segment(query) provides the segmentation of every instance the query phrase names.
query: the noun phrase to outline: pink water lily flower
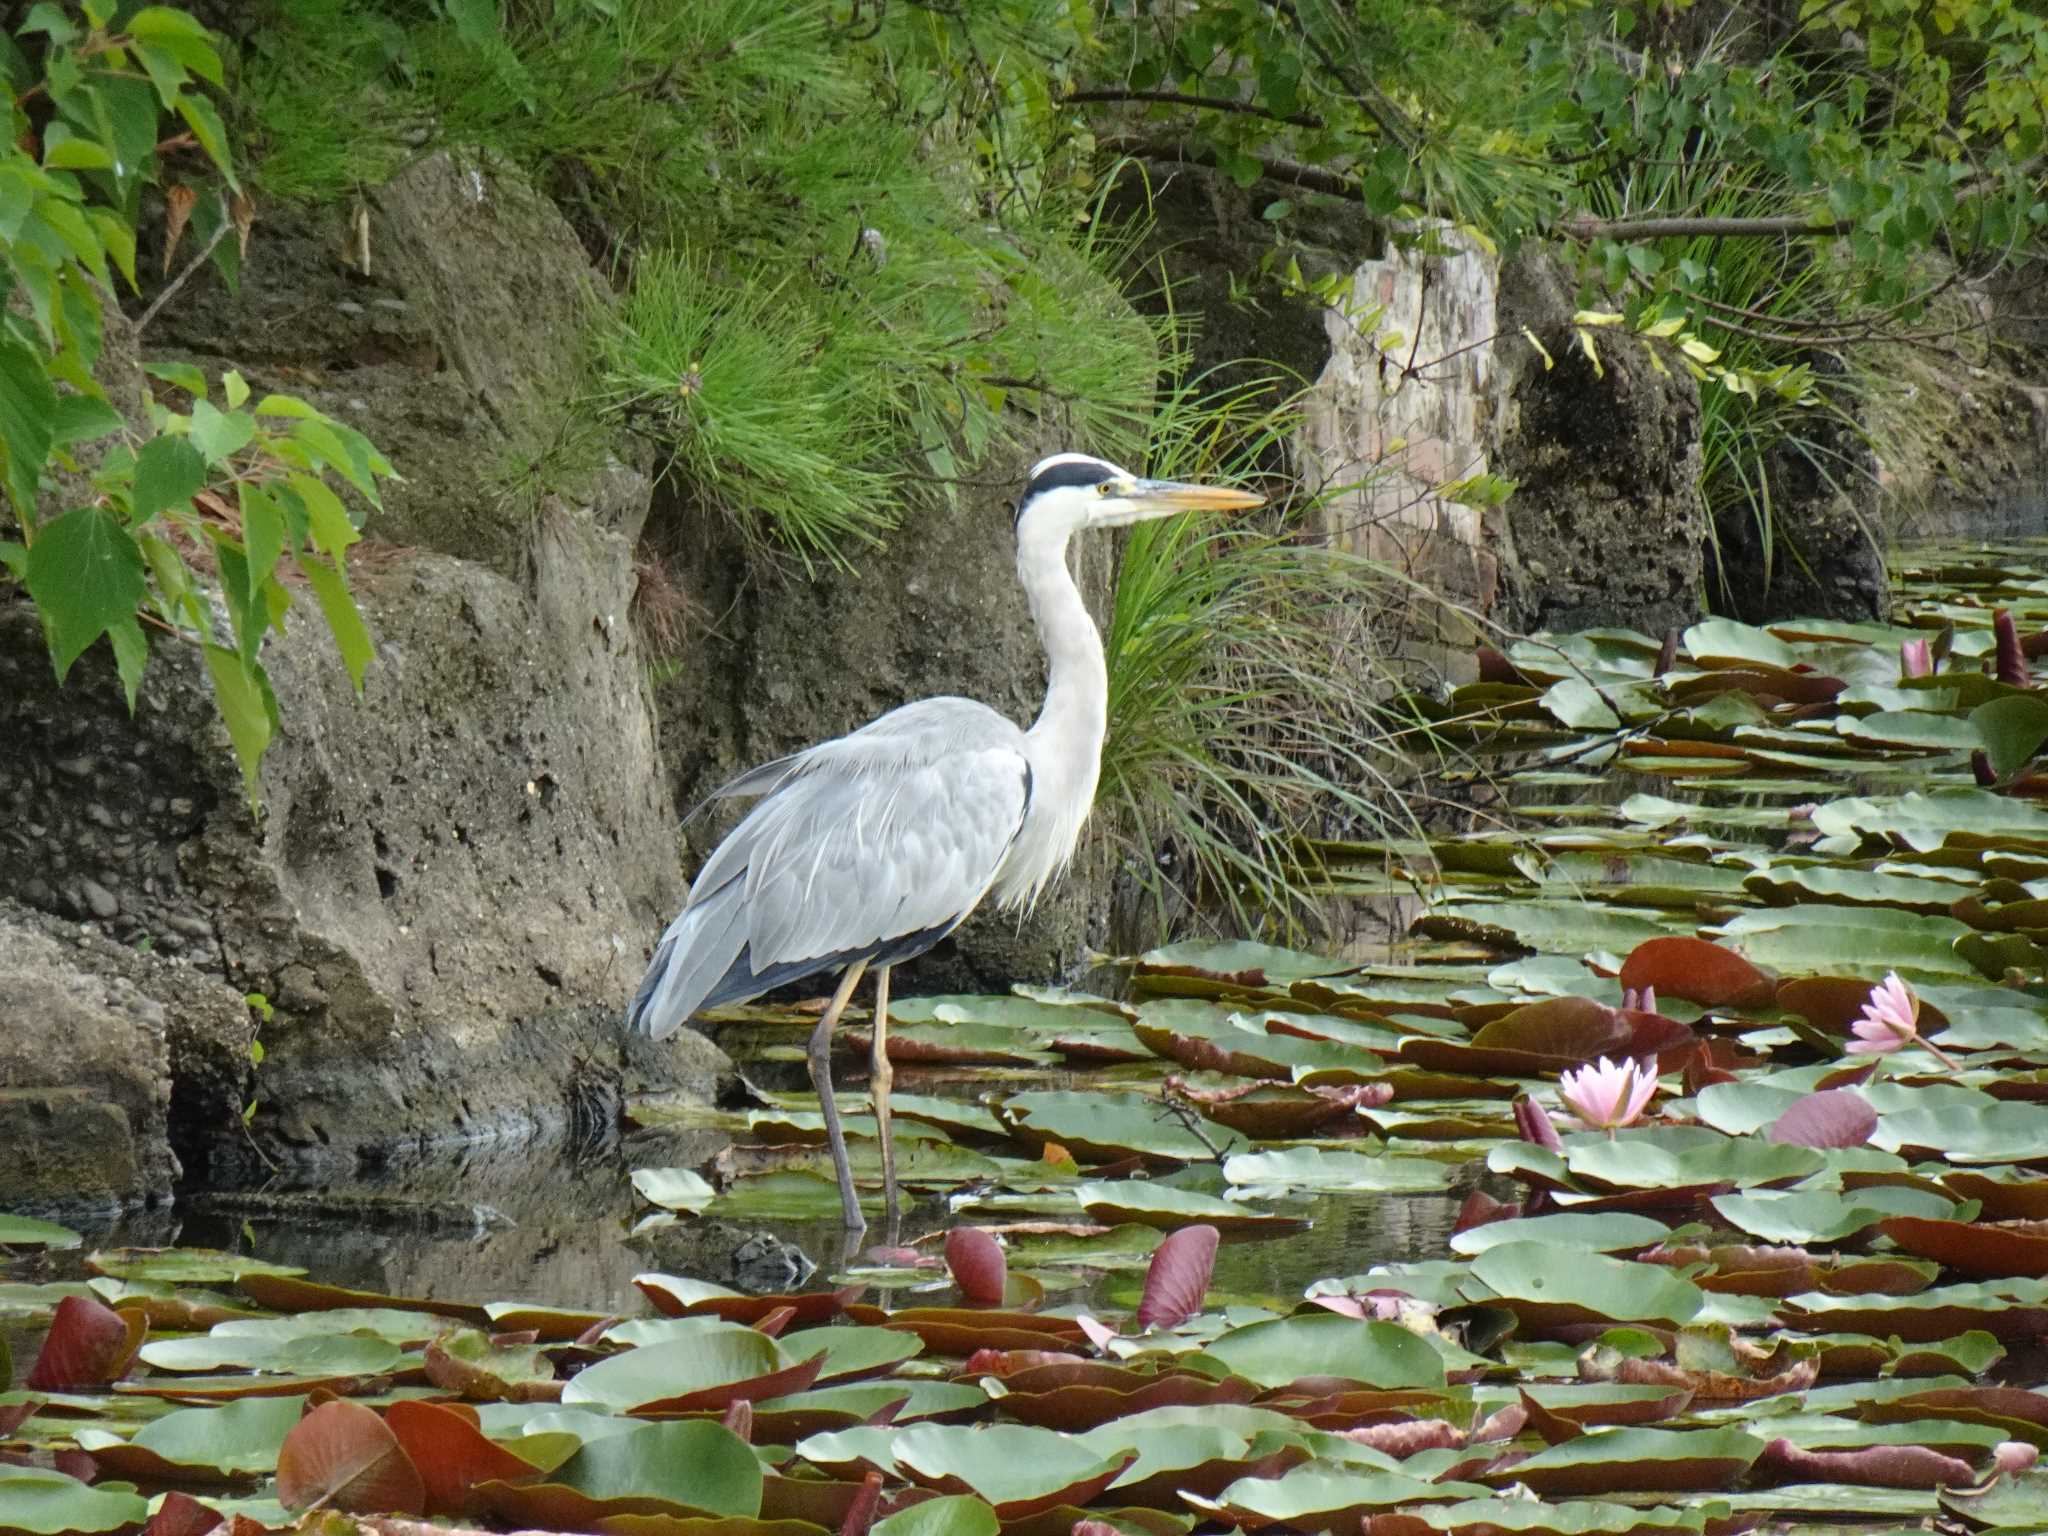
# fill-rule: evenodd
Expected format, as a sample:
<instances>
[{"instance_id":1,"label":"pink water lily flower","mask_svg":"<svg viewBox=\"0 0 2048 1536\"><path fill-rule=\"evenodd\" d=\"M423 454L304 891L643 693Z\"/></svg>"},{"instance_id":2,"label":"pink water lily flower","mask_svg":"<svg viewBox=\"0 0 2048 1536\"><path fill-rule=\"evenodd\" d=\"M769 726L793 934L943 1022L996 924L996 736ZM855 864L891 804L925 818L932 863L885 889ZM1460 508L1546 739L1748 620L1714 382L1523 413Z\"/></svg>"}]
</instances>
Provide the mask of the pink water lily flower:
<instances>
[{"instance_id":1,"label":"pink water lily flower","mask_svg":"<svg viewBox=\"0 0 2048 1536\"><path fill-rule=\"evenodd\" d=\"M1617 1064L1602 1056L1598 1062L1561 1075L1558 1093L1566 1105L1588 1128L1612 1131L1633 1123L1640 1116L1655 1090L1657 1079L1655 1057L1643 1062L1630 1059Z\"/></svg>"},{"instance_id":2,"label":"pink water lily flower","mask_svg":"<svg viewBox=\"0 0 2048 1536\"><path fill-rule=\"evenodd\" d=\"M1851 1054L1887 1055L1915 1042L1924 1047L1952 1070L1957 1070L1957 1064L1937 1047L1918 1035L1920 999L1895 972L1888 972L1883 980L1872 988L1860 1015L1851 1025L1853 1037L1845 1049Z\"/></svg>"}]
</instances>

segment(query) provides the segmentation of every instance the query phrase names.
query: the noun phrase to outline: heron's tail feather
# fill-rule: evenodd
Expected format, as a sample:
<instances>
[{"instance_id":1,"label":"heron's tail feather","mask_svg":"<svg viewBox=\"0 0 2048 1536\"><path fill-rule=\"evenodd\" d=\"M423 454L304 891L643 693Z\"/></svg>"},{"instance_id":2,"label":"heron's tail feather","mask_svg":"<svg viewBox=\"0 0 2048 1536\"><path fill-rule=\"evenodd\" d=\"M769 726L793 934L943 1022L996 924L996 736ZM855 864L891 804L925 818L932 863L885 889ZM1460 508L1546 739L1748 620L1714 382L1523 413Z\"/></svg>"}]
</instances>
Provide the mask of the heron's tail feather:
<instances>
[{"instance_id":1,"label":"heron's tail feather","mask_svg":"<svg viewBox=\"0 0 2048 1536\"><path fill-rule=\"evenodd\" d=\"M744 881L734 880L684 909L664 935L626 1014L628 1030L660 1040L672 1035L701 1008L738 962L746 946Z\"/></svg>"}]
</instances>

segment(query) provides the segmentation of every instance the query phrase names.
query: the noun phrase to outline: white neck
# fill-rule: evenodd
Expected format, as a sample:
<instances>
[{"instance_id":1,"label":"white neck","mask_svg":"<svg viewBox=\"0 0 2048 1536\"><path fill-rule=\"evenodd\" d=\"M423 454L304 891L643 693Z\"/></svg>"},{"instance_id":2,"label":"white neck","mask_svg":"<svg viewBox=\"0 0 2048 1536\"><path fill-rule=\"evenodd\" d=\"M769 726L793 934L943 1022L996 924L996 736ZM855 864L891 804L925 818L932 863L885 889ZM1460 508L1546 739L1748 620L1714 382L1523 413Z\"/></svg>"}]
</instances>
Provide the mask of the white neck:
<instances>
[{"instance_id":1,"label":"white neck","mask_svg":"<svg viewBox=\"0 0 2048 1536\"><path fill-rule=\"evenodd\" d=\"M1040 714L1024 738L1032 774L1031 795L1024 824L996 881L996 895L1005 906L1030 903L1070 860L1094 798L1107 722L1108 680L1102 641L1067 564L1068 535L1064 529L1034 527L1028 519L1019 536L1018 570L1048 662L1048 687Z\"/></svg>"}]
</instances>

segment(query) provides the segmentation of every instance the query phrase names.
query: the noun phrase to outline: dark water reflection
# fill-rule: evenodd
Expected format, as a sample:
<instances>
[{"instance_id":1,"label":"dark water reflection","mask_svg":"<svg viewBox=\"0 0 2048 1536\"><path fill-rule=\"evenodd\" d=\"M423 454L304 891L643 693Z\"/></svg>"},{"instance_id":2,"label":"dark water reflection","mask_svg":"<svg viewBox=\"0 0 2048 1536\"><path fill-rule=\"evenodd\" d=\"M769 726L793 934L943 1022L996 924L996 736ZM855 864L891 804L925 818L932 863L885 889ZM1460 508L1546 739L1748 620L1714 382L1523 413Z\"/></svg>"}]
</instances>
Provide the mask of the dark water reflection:
<instances>
[{"instance_id":1,"label":"dark water reflection","mask_svg":"<svg viewBox=\"0 0 2048 1536\"><path fill-rule=\"evenodd\" d=\"M374 1183L278 1181L261 1195L280 1195L297 1209L261 1214L240 1194L223 1203L197 1192L175 1209L140 1213L87 1231L88 1244L184 1245L222 1248L305 1267L315 1280L394 1295L476 1301L523 1300L615 1314L646 1310L631 1277L650 1268L732 1284L731 1251L746 1236L763 1231L797 1247L821 1266L804 1288L820 1286L840 1267L843 1237L837 1222L750 1221L741 1228L706 1219L679 1223L655 1240L630 1235L637 1205L629 1184L631 1166L648 1159L618 1148L582 1153L473 1147L458 1154L380 1175ZM1382 1261L1442 1257L1467 1177L1457 1192L1430 1196L1331 1197L1302 1207L1314 1221L1307 1230L1270 1238L1227 1238L1214 1276L1216 1298L1291 1304L1317 1278L1357 1274ZM1113 1271L1094 1278L1087 1289L1048 1298L1120 1311L1135 1306L1138 1273ZM906 1212L900 1236L906 1242L972 1216L948 1217L941 1203L928 1202ZM882 1242L880 1226L865 1234L864 1243ZM680 1150L671 1141L662 1147L664 1160ZM352 1205L366 1195L374 1208Z\"/></svg>"}]
</instances>

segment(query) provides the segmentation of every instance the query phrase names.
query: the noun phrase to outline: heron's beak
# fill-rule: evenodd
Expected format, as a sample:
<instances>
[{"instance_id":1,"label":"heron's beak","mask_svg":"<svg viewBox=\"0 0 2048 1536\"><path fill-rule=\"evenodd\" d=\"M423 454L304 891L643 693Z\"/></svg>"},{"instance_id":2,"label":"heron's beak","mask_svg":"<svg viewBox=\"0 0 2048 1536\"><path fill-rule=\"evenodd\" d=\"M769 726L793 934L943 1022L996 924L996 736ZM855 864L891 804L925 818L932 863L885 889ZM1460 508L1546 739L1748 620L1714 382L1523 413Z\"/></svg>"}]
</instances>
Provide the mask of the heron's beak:
<instances>
[{"instance_id":1,"label":"heron's beak","mask_svg":"<svg viewBox=\"0 0 2048 1536\"><path fill-rule=\"evenodd\" d=\"M1123 505L1106 520L1118 523L1135 522L1191 511L1234 511L1250 509L1264 504L1265 498L1255 493L1236 488L1169 481L1140 479L1131 481L1118 498Z\"/></svg>"}]
</instances>

